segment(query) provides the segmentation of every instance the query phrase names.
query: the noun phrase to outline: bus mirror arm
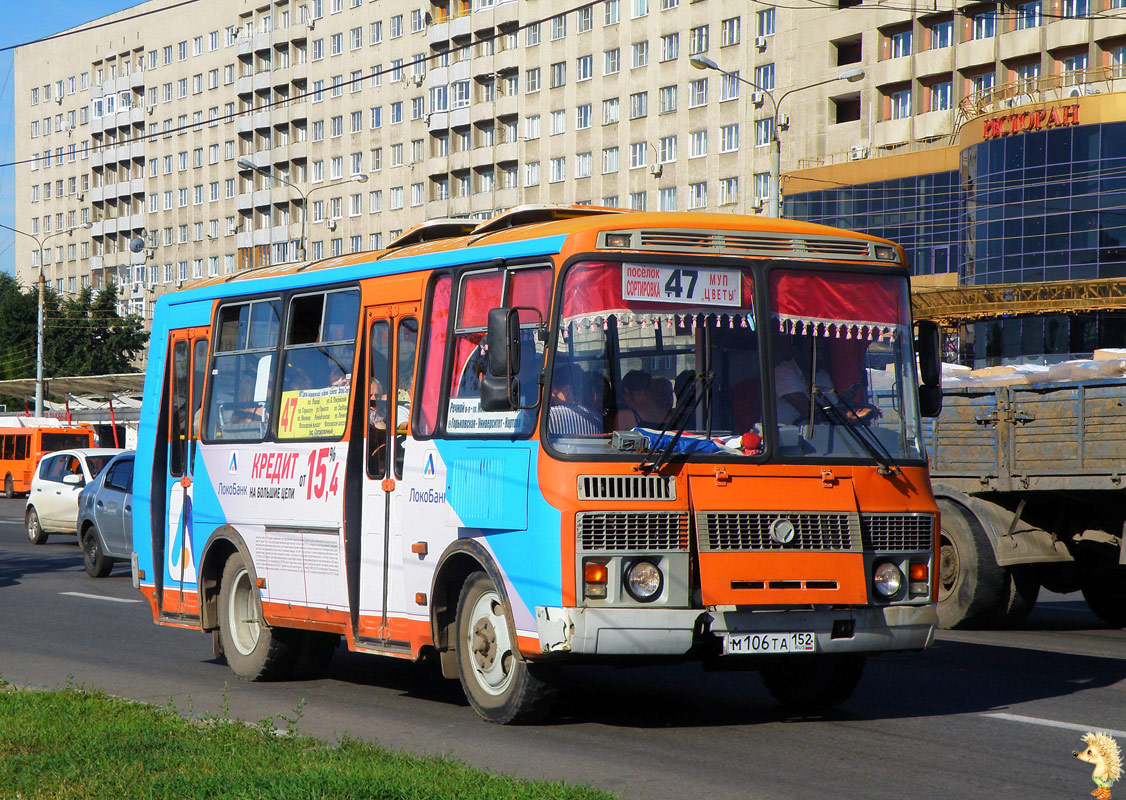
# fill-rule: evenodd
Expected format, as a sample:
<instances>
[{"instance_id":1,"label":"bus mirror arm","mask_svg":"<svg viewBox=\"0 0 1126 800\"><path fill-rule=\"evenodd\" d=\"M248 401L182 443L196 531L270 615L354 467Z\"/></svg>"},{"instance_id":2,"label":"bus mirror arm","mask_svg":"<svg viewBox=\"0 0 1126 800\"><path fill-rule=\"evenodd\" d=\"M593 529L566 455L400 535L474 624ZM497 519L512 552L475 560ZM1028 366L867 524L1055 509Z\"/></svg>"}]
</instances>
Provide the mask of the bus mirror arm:
<instances>
[{"instance_id":1,"label":"bus mirror arm","mask_svg":"<svg viewBox=\"0 0 1126 800\"><path fill-rule=\"evenodd\" d=\"M929 418L937 417L941 411L942 402L941 381L941 351L939 326L935 322L928 320L920 320L915 323L916 333L915 346L918 357L920 378L919 395L921 416Z\"/></svg>"}]
</instances>

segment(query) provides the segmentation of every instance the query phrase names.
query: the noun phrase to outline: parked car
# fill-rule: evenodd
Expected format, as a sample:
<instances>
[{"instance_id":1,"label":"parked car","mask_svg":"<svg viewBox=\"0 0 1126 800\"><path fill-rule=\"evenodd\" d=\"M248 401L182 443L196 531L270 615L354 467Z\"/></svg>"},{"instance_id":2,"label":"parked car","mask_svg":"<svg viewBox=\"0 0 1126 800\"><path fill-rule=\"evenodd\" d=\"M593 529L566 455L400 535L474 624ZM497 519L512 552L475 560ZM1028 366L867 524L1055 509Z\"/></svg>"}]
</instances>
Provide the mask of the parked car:
<instances>
[{"instance_id":1,"label":"parked car","mask_svg":"<svg viewBox=\"0 0 1126 800\"><path fill-rule=\"evenodd\" d=\"M132 488L135 451L127 451L113 458L93 481L85 487L79 495L77 528L85 568L90 577L99 578L109 574L115 561L130 558L132 548Z\"/></svg>"},{"instance_id":2,"label":"parked car","mask_svg":"<svg viewBox=\"0 0 1126 800\"><path fill-rule=\"evenodd\" d=\"M31 544L44 544L50 533L76 534L77 530L78 496L82 489L95 478L113 457L126 451L120 449L98 448L63 450L45 455L40 462L33 477L25 508L25 519L27 535Z\"/></svg>"}]
</instances>

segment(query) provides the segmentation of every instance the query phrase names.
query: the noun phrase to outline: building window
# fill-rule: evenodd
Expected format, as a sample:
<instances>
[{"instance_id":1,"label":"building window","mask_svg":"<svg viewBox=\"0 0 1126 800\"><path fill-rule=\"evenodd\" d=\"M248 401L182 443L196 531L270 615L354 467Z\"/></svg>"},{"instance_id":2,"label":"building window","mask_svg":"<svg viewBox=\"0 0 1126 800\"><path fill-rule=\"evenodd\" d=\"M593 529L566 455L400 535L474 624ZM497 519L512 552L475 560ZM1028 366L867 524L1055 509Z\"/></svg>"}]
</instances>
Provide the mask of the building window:
<instances>
[{"instance_id":1,"label":"building window","mask_svg":"<svg viewBox=\"0 0 1126 800\"><path fill-rule=\"evenodd\" d=\"M648 142L642 142L630 143L630 169L635 169L647 166Z\"/></svg>"},{"instance_id":2,"label":"building window","mask_svg":"<svg viewBox=\"0 0 1126 800\"><path fill-rule=\"evenodd\" d=\"M1070 17L1075 18L1089 16L1089 0L1062 0L1061 8L1063 17Z\"/></svg>"},{"instance_id":3,"label":"building window","mask_svg":"<svg viewBox=\"0 0 1126 800\"><path fill-rule=\"evenodd\" d=\"M677 111L677 86L672 86L662 87L659 91L659 113L663 114Z\"/></svg>"},{"instance_id":4,"label":"building window","mask_svg":"<svg viewBox=\"0 0 1126 800\"><path fill-rule=\"evenodd\" d=\"M944 81L932 85L930 89L931 94L930 107L930 111L943 111L952 109L952 85L951 81Z\"/></svg>"},{"instance_id":5,"label":"building window","mask_svg":"<svg viewBox=\"0 0 1126 800\"><path fill-rule=\"evenodd\" d=\"M604 51L604 75L617 74L620 70L620 48L612 48L614 49Z\"/></svg>"},{"instance_id":6,"label":"building window","mask_svg":"<svg viewBox=\"0 0 1126 800\"><path fill-rule=\"evenodd\" d=\"M550 65L550 88L557 88L566 84L566 62L557 62Z\"/></svg>"},{"instance_id":7,"label":"building window","mask_svg":"<svg viewBox=\"0 0 1126 800\"><path fill-rule=\"evenodd\" d=\"M676 211L676 198L677 192L676 187L668 187L659 190L659 210L667 212Z\"/></svg>"},{"instance_id":8,"label":"building window","mask_svg":"<svg viewBox=\"0 0 1126 800\"><path fill-rule=\"evenodd\" d=\"M693 210L706 208L707 204L707 182L700 182L698 183L689 184L689 193L688 206L689 210Z\"/></svg>"},{"instance_id":9,"label":"building window","mask_svg":"<svg viewBox=\"0 0 1126 800\"><path fill-rule=\"evenodd\" d=\"M690 143L689 158L695 158L707 156L707 149L708 133L706 129L695 131L690 133Z\"/></svg>"},{"instance_id":10,"label":"building window","mask_svg":"<svg viewBox=\"0 0 1126 800\"><path fill-rule=\"evenodd\" d=\"M708 93L708 78L700 78L691 81L689 84L689 108L694 108L706 105Z\"/></svg>"},{"instance_id":11,"label":"building window","mask_svg":"<svg viewBox=\"0 0 1126 800\"><path fill-rule=\"evenodd\" d=\"M577 154L575 158L575 179L589 178L591 174L592 164L592 154L588 152Z\"/></svg>"},{"instance_id":12,"label":"building window","mask_svg":"<svg viewBox=\"0 0 1126 800\"><path fill-rule=\"evenodd\" d=\"M616 124L619 120L620 108L619 98L608 98L603 101L603 125ZM1122 48L1125 53L1126 48Z\"/></svg>"},{"instance_id":13,"label":"building window","mask_svg":"<svg viewBox=\"0 0 1126 800\"><path fill-rule=\"evenodd\" d=\"M889 58L895 58L909 56L912 52L912 31L910 29L891 34L888 38L890 47Z\"/></svg>"},{"instance_id":14,"label":"building window","mask_svg":"<svg viewBox=\"0 0 1126 800\"><path fill-rule=\"evenodd\" d=\"M576 129L579 130L590 128L592 125L592 104L584 104L576 107Z\"/></svg>"},{"instance_id":15,"label":"building window","mask_svg":"<svg viewBox=\"0 0 1126 800\"><path fill-rule=\"evenodd\" d=\"M661 37L661 50L660 59L662 62L671 61L677 59L679 55L679 33L673 33Z\"/></svg>"},{"instance_id":16,"label":"building window","mask_svg":"<svg viewBox=\"0 0 1126 800\"><path fill-rule=\"evenodd\" d=\"M976 40L994 37L996 30L996 11L990 10L976 14L972 18L972 38Z\"/></svg>"},{"instance_id":17,"label":"building window","mask_svg":"<svg viewBox=\"0 0 1126 800\"><path fill-rule=\"evenodd\" d=\"M718 204L722 206L736 203L738 200L738 177L720 178L719 185L719 193Z\"/></svg>"},{"instance_id":18,"label":"building window","mask_svg":"<svg viewBox=\"0 0 1126 800\"><path fill-rule=\"evenodd\" d=\"M1016 19L1016 28L1020 30L1038 27L1041 25L1041 15L1042 5L1040 0L1036 0L1033 2L1027 2L1018 4L1015 9Z\"/></svg>"},{"instance_id":19,"label":"building window","mask_svg":"<svg viewBox=\"0 0 1126 800\"><path fill-rule=\"evenodd\" d=\"M524 185L527 187L539 185L540 179L540 164L537 160L536 162L527 162L525 165L525 176Z\"/></svg>"},{"instance_id":20,"label":"building window","mask_svg":"<svg viewBox=\"0 0 1126 800\"><path fill-rule=\"evenodd\" d=\"M741 17L733 17L722 21L721 26L721 47L725 47L738 44L740 40Z\"/></svg>"},{"instance_id":21,"label":"building window","mask_svg":"<svg viewBox=\"0 0 1126 800\"><path fill-rule=\"evenodd\" d=\"M602 174L610 174L618 172L619 168L619 147L606 148L602 152Z\"/></svg>"},{"instance_id":22,"label":"building window","mask_svg":"<svg viewBox=\"0 0 1126 800\"><path fill-rule=\"evenodd\" d=\"M566 177L566 157L557 157L551 159L549 163L549 183L553 183L562 182Z\"/></svg>"},{"instance_id":23,"label":"building window","mask_svg":"<svg viewBox=\"0 0 1126 800\"><path fill-rule=\"evenodd\" d=\"M770 36L775 34L775 8L768 9L756 12L756 36Z\"/></svg>"},{"instance_id":24,"label":"building window","mask_svg":"<svg viewBox=\"0 0 1126 800\"><path fill-rule=\"evenodd\" d=\"M677 136L673 135L660 138L658 146L658 162L664 164L675 162L677 157Z\"/></svg>"},{"instance_id":25,"label":"building window","mask_svg":"<svg viewBox=\"0 0 1126 800\"><path fill-rule=\"evenodd\" d=\"M690 55L693 55L705 52L709 49L710 29L708 25L695 27L690 30Z\"/></svg>"},{"instance_id":26,"label":"building window","mask_svg":"<svg viewBox=\"0 0 1126 800\"><path fill-rule=\"evenodd\" d=\"M721 126L720 131L721 140L720 149L720 153L727 153L739 150L739 125L736 123L727 125Z\"/></svg>"},{"instance_id":27,"label":"building window","mask_svg":"<svg viewBox=\"0 0 1126 800\"><path fill-rule=\"evenodd\" d=\"M890 95L891 104L890 111L890 115L892 120L903 119L911 115L911 92L909 88L893 92Z\"/></svg>"},{"instance_id":28,"label":"building window","mask_svg":"<svg viewBox=\"0 0 1126 800\"><path fill-rule=\"evenodd\" d=\"M639 68L647 66L648 62L648 41L641 41L632 44L632 68Z\"/></svg>"},{"instance_id":29,"label":"building window","mask_svg":"<svg viewBox=\"0 0 1126 800\"><path fill-rule=\"evenodd\" d=\"M620 0L607 0L604 4L604 27L618 23L620 19Z\"/></svg>"},{"instance_id":30,"label":"building window","mask_svg":"<svg viewBox=\"0 0 1126 800\"><path fill-rule=\"evenodd\" d=\"M591 55L580 56L576 61L576 80L581 82L592 79L593 73L593 59Z\"/></svg>"},{"instance_id":31,"label":"building window","mask_svg":"<svg viewBox=\"0 0 1126 800\"><path fill-rule=\"evenodd\" d=\"M643 117L647 115L647 92L631 93L630 100L630 119L635 119Z\"/></svg>"}]
</instances>

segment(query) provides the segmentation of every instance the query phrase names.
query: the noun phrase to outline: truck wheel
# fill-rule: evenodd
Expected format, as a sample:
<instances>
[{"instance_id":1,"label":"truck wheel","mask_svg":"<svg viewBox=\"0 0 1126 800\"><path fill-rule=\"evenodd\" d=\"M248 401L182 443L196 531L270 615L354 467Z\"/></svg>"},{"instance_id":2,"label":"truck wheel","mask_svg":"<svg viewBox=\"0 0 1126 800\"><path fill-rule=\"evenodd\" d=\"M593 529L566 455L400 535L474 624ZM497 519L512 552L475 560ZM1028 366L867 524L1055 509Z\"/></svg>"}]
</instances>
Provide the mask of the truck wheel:
<instances>
[{"instance_id":1,"label":"truck wheel","mask_svg":"<svg viewBox=\"0 0 1126 800\"><path fill-rule=\"evenodd\" d=\"M1020 625L1027 617L1033 608L1037 599L1040 588L1040 584L1036 576L1030 568L1018 566L1005 569L1008 584L1007 603L998 618L994 621L996 626L1002 628L1011 628Z\"/></svg>"},{"instance_id":2,"label":"truck wheel","mask_svg":"<svg viewBox=\"0 0 1126 800\"><path fill-rule=\"evenodd\" d=\"M28 507L25 517L26 529L29 542L34 545L44 544L48 540L48 535L42 528L36 511L34 507Z\"/></svg>"},{"instance_id":3,"label":"truck wheel","mask_svg":"<svg viewBox=\"0 0 1126 800\"><path fill-rule=\"evenodd\" d=\"M556 689L536 676L534 666L525 661L511 635L508 614L492 581L482 572L475 572L468 577L460 592L456 618L456 644L459 678L467 699L480 716L488 721L501 724L525 723L541 719L551 711L556 696Z\"/></svg>"},{"instance_id":4,"label":"truck wheel","mask_svg":"<svg viewBox=\"0 0 1126 800\"><path fill-rule=\"evenodd\" d=\"M239 678L250 681L283 680L292 675L297 655L297 631L271 628L264 622L259 589L255 586L240 554L235 552L228 559L223 571L219 600L221 645L229 666Z\"/></svg>"},{"instance_id":5,"label":"truck wheel","mask_svg":"<svg viewBox=\"0 0 1126 800\"><path fill-rule=\"evenodd\" d=\"M998 565L989 538L974 525L960 506L948 500L940 499L938 504L941 515L941 527L939 541L939 557L938 614L941 627L971 629L988 627L1007 608L1008 594L1005 570Z\"/></svg>"},{"instance_id":6,"label":"truck wheel","mask_svg":"<svg viewBox=\"0 0 1126 800\"><path fill-rule=\"evenodd\" d=\"M89 576L93 578L102 578L108 576L112 568L113 560L106 556L100 544L95 531L92 527L88 527L83 533L80 541L83 557L84 568Z\"/></svg>"},{"instance_id":7,"label":"truck wheel","mask_svg":"<svg viewBox=\"0 0 1126 800\"><path fill-rule=\"evenodd\" d=\"M1092 612L1108 625L1115 628L1126 628L1126 571L1119 569L1109 569L1098 571L1091 571L1083 581L1082 594Z\"/></svg>"},{"instance_id":8,"label":"truck wheel","mask_svg":"<svg viewBox=\"0 0 1126 800\"><path fill-rule=\"evenodd\" d=\"M823 713L844 702L851 696L860 680L865 662L864 655L803 655L772 657L768 666L760 668L760 674L767 689L777 702L787 710L799 713Z\"/></svg>"}]
</instances>

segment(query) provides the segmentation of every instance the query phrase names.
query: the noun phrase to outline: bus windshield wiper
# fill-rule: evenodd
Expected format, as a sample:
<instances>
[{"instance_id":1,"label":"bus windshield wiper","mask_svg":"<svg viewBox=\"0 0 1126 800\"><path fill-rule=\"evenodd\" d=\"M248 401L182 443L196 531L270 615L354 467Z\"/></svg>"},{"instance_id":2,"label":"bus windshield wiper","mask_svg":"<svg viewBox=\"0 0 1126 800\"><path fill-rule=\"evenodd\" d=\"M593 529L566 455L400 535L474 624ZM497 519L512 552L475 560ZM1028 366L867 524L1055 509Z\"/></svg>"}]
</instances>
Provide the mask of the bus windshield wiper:
<instances>
[{"instance_id":1,"label":"bus windshield wiper","mask_svg":"<svg viewBox=\"0 0 1126 800\"><path fill-rule=\"evenodd\" d=\"M810 399L817 403L818 408L832 423L841 427L849 433L880 465L879 471L880 475L902 474L900 468L890 453L873 433L856 419L854 410L838 392L834 392L847 411L842 412L829 398L826 392L816 387Z\"/></svg>"},{"instance_id":2,"label":"bus windshield wiper","mask_svg":"<svg viewBox=\"0 0 1126 800\"><path fill-rule=\"evenodd\" d=\"M696 410L706 393L710 395L712 379L712 373L706 373L696 378L702 385L700 390L696 391L692 402L675 410L670 416L669 421L661 431L657 439L658 443L666 435L673 424L677 425L674 435L665 446L655 460L649 463L649 458L652 453L647 453L639 464L634 469L647 475L660 469L667 461L692 419Z\"/></svg>"}]
</instances>

